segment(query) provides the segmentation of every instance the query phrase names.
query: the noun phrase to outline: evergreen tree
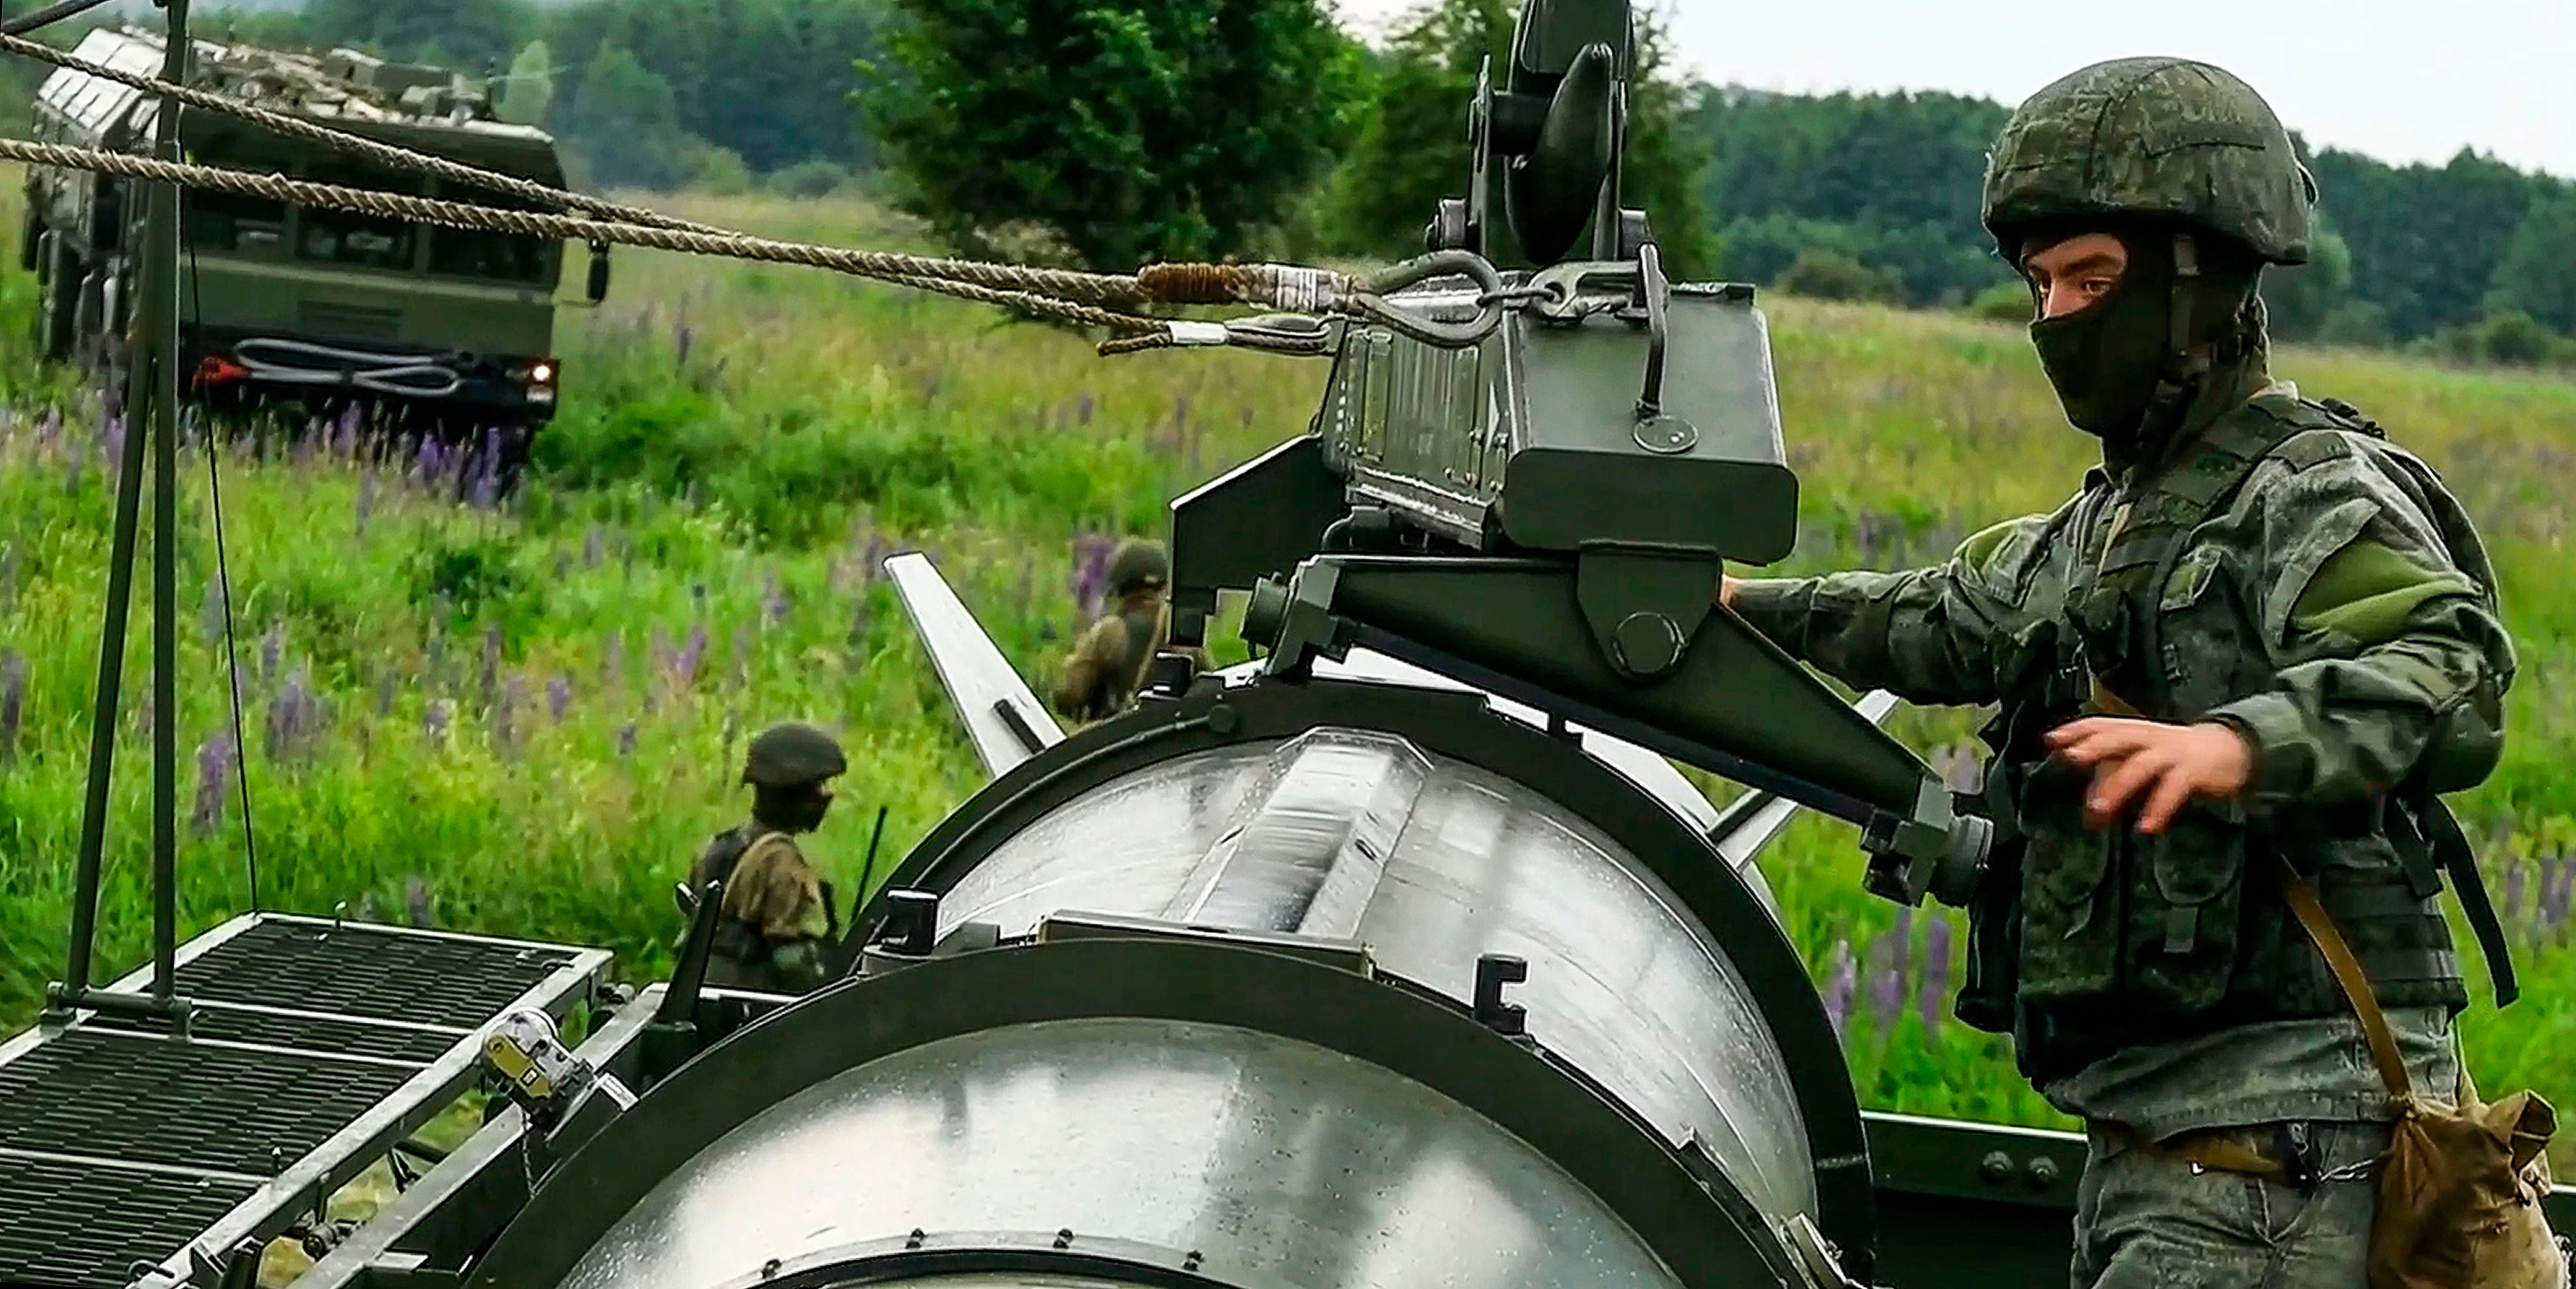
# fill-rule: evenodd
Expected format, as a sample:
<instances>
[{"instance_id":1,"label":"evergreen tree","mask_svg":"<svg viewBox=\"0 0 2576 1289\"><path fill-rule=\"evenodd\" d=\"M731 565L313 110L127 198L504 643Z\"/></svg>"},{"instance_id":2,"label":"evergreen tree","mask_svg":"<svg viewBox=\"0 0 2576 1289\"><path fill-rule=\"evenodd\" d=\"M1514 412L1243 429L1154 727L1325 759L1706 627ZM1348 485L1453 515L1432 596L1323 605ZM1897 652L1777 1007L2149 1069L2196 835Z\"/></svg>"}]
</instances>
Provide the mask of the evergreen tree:
<instances>
[{"instance_id":1,"label":"evergreen tree","mask_svg":"<svg viewBox=\"0 0 2576 1289\"><path fill-rule=\"evenodd\" d=\"M925 219L951 248L991 256L1019 229L1036 235L1023 251L1110 271L1131 271L1146 261L1209 258L1243 251L1289 215L1293 200L1329 162L1347 111L1354 54L1349 41L1314 0L896 0L907 20L886 36L886 66L867 65L865 99L886 165L899 181L897 204Z\"/></svg>"}]
</instances>

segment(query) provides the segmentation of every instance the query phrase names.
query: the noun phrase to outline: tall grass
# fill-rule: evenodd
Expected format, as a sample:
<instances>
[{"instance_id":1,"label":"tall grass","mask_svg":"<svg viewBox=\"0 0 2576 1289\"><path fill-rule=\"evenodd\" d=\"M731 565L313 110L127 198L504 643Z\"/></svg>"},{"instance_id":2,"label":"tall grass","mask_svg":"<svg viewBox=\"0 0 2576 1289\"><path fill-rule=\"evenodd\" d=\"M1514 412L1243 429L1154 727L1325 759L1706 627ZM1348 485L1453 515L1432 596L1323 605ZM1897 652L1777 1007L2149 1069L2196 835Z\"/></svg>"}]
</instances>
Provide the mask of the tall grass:
<instances>
[{"instance_id":1,"label":"tall grass","mask_svg":"<svg viewBox=\"0 0 2576 1289\"><path fill-rule=\"evenodd\" d=\"M890 809L879 874L981 780L877 567L887 552L926 548L1022 671L1042 684L1097 601L1108 540L1161 527L1167 497L1304 428L1320 390L1322 364L1225 352L1098 358L1079 336L816 272L621 252L613 303L564 323L564 407L521 494L485 505L433 453L364 460L340 426L310 426L294 441L218 450L248 747L231 747L204 451L189 450L181 512L182 931L207 927L247 900L240 806L225 776L248 763L264 904L608 945L639 979L664 970L677 921L668 893L698 847L746 806L734 775L748 733L776 718L810 718L838 730L852 751L843 810L811 847L847 902L860 887L867 814ZM2576 740L2576 594L2559 581L2576 444L2576 385L2414 366L2379 355L2290 350L2281 374L2362 405L2452 477L2492 542L2522 662L2504 767L2460 803L2517 929L2527 998L2511 1012L2473 1011L2465 1032L2481 1084L2576 1096L2565 914L2576 891L2576 785L2561 771ZM1781 300L1768 302L1805 523L1795 570L1936 560L1966 532L2062 498L2086 464L2017 330L1973 321ZM27 279L0 273L0 890L0 1020L22 1024L60 965L107 560L114 428L62 378L26 361ZM2039 1124L2060 1122L2013 1072L2005 1047L1946 1018L1961 929L1946 912L1903 913L1859 893L1856 837L1841 823L1801 819L1765 860L1797 941L1842 1027L1853 1073L1868 1105ZM139 601L130 653L101 947L120 970L144 955L146 603ZM687 203L693 217L853 244L900 244L907 232L857 205L736 199ZM1893 728L1914 747L1967 774L1974 712L1900 711Z\"/></svg>"}]
</instances>

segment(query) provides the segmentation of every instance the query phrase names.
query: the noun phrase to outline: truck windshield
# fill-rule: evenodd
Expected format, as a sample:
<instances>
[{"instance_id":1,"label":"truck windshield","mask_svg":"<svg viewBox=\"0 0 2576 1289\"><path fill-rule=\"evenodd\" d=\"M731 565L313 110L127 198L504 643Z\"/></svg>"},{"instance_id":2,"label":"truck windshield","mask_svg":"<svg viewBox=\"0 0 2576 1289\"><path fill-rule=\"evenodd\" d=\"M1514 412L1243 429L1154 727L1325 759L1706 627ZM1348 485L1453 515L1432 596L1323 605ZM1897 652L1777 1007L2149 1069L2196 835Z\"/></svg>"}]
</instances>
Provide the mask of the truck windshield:
<instances>
[{"instance_id":1,"label":"truck windshield","mask_svg":"<svg viewBox=\"0 0 2576 1289\"><path fill-rule=\"evenodd\" d=\"M547 272L547 244L536 237L438 227L430 230L430 268L435 273L526 283L544 283Z\"/></svg>"},{"instance_id":2,"label":"truck windshield","mask_svg":"<svg viewBox=\"0 0 2576 1289\"><path fill-rule=\"evenodd\" d=\"M303 260L407 272L415 267L418 226L403 221L316 207L302 207L299 212L296 255ZM417 177L374 166L326 161L307 164L304 176L316 182L359 188L419 193L422 186Z\"/></svg>"}]
</instances>

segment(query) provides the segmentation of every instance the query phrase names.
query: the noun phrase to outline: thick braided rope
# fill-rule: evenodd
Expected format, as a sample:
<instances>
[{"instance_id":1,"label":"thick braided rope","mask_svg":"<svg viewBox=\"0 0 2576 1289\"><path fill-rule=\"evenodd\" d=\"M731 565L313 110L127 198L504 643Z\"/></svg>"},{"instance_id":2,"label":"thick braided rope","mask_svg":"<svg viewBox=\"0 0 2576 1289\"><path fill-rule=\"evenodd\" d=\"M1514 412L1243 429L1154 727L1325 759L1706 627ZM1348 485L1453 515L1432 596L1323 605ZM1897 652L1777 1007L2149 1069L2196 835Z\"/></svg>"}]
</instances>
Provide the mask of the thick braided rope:
<instances>
[{"instance_id":1,"label":"thick braided rope","mask_svg":"<svg viewBox=\"0 0 2576 1289\"><path fill-rule=\"evenodd\" d=\"M577 210L645 226L685 229L709 235L733 235L733 230L690 222L643 208L579 194L337 130L308 119L266 109L236 99L82 59L40 43L0 31L0 50L133 87L208 111L237 117L278 133L339 148L398 169L408 169L569 210Z\"/></svg>"},{"instance_id":2,"label":"thick braided rope","mask_svg":"<svg viewBox=\"0 0 2576 1289\"><path fill-rule=\"evenodd\" d=\"M570 240L610 242L664 250L816 267L918 287L935 281L1019 295L1018 303L1049 295L1068 305L1137 305L1148 299L1135 278L783 242L736 233L711 234L549 213L501 209L397 193L382 192L99 150L0 138L0 158L183 185L448 227ZM1105 320L1122 316L1103 312L1081 319L1134 331L1146 319Z\"/></svg>"}]
</instances>

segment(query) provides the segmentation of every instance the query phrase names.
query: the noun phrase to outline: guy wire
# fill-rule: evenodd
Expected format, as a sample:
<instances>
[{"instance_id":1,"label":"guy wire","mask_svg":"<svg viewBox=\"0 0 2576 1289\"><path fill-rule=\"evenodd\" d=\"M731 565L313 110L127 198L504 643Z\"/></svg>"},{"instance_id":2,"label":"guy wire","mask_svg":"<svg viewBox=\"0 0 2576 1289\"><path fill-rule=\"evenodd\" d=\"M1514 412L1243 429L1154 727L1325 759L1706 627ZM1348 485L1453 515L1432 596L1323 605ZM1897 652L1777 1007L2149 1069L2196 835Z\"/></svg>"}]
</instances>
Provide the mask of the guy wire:
<instances>
[{"instance_id":1,"label":"guy wire","mask_svg":"<svg viewBox=\"0 0 2576 1289\"><path fill-rule=\"evenodd\" d=\"M211 414L200 417L201 445L208 466L210 502L217 557L217 588L224 619L224 639L236 774L241 804L249 901L252 912L261 912L250 789L247 774L248 752L241 709L240 677L223 526L216 433ZM202 306L197 256L183 213L178 236L188 258L191 324L202 329Z\"/></svg>"}]
</instances>

